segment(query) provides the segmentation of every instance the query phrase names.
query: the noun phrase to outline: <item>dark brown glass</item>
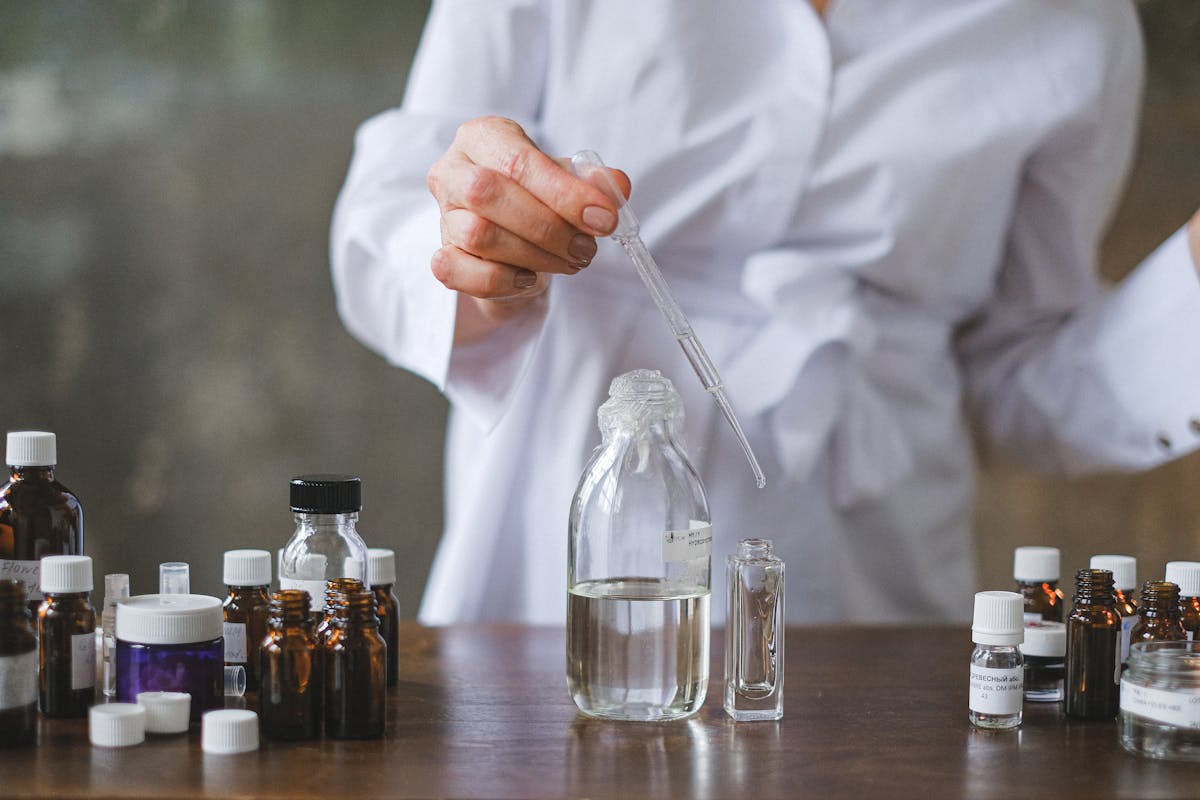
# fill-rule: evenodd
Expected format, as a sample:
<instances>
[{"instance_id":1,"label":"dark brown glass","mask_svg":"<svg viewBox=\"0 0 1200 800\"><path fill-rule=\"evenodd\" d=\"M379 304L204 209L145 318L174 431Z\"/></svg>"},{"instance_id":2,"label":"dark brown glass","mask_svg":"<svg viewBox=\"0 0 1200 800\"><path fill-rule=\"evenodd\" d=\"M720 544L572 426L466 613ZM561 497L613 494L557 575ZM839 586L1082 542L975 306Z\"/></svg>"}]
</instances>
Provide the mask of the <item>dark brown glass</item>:
<instances>
[{"instance_id":1,"label":"dark brown glass","mask_svg":"<svg viewBox=\"0 0 1200 800\"><path fill-rule=\"evenodd\" d=\"M16 580L0 580L0 658L11 658L36 652L38 647L26 603L26 590L24 582ZM0 748L34 744L36 737L37 698L35 693L28 703L0 710ZM12 688L8 686L0 686L0 695L7 696ZM28 677L32 679L36 661Z\"/></svg>"},{"instance_id":2,"label":"dark brown glass","mask_svg":"<svg viewBox=\"0 0 1200 800\"><path fill-rule=\"evenodd\" d=\"M1100 720L1114 718L1119 710L1119 697L1121 630L1121 618L1115 607L1112 573L1108 570L1082 569L1077 572L1074 605L1067 619L1066 668L1063 708L1065 714L1073 718Z\"/></svg>"},{"instance_id":3,"label":"dark brown glass","mask_svg":"<svg viewBox=\"0 0 1200 800\"><path fill-rule=\"evenodd\" d=\"M1186 640L1187 636L1182 623L1179 592L1179 588L1175 583L1164 581L1146 581L1141 588L1139 620L1132 629L1130 637L1132 643L1144 641L1175 641Z\"/></svg>"},{"instance_id":4,"label":"dark brown glass","mask_svg":"<svg viewBox=\"0 0 1200 800\"><path fill-rule=\"evenodd\" d=\"M271 599L265 586L230 586L228 595L223 604L224 622L229 623L240 623L245 625L246 638L246 687L248 691L257 691L260 685L260 668L255 654L267 634L267 623Z\"/></svg>"},{"instance_id":5,"label":"dark brown glass","mask_svg":"<svg viewBox=\"0 0 1200 800\"><path fill-rule=\"evenodd\" d=\"M392 584L385 584L372 587L375 596L377 615L379 622L380 632L387 646L387 686L392 687L398 684L399 666L398 633L399 629L398 610L398 599L394 593Z\"/></svg>"},{"instance_id":6,"label":"dark brown glass","mask_svg":"<svg viewBox=\"0 0 1200 800\"><path fill-rule=\"evenodd\" d=\"M1138 608L1133 592L1127 593L1120 589L1114 588L1114 606L1120 615L1124 618L1138 615Z\"/></svg>"},{"instance_id":7,"label":"dark brown glass","mask_svg":"<svg viewBox=\"0 0 1200 800\"><path fill-rule=\"evenodd\" d=\"M55 478L53 466L11 467L10 480L0 488L0 560L35 562L48 555L83 555L83 510L78 498ZM22 579L26 585L30 615L36 617L41 600L38 587L41 574L33 567L19 575L8 576Z\"/></svg>"},{"instance_id":8,"label":"dark brown glass","mask_svg":"<svg viewBox=\"0 0 1200 800\"><path fill-rule=\"evenodd\" d=\"M84 634L94 635L96 623L95 611L90 604L87 592L46 594L38 612L39 665L39 707L46 717L85 717L95 698L95 686L72 690L72 674L73 636Z\"/></svg>"},{"instance_id":9,"label":"dark brown glass","mask_svg":"<svg viewBox=\"0 0 1200 800\"><path fill-rule=\"evenodd\" d=\"M325 592L325 606L323 615L313 615L318 621L315 634L318 644L323 646L327 638L332 625L333 619L337 612L339 598L347 592L359 591L364 588L362 581L354 578L341 577L327 580Z\"/></svg>"},{"instance_id":10,"label":"dark brown glass","mask_svg":"<svg viewBox=\"0 0 1200 800\"><path fill-rule=\"evenodd\" d=\"M1200 632L1200 597L1181 597L1180 603L1181 609L1181 623L1189 640L1194 640L1198 638L1198 632Z\"/></svg>"},{"instance_id":11,"label":"dark brown glass","mask_svg":"<svg viewBox=\"0 0 1200 800\"><path fill-rule=\"evenodd\" d=\"M1058 622L1063 622L1064 595L1058 587L1058 581L1034 582L1017 581L1016 590L1024 597L1024 612L1028 614L1035 613L1040 614L1043 620Z\"/></svg>"},{"instance_id":12,"label":"dark brown glass","mask_svg":"<svg viewBox=\"0 0 1200 800\"><path fill-rule=\"evenodd\" d=\"M363 589L343 595L340 599L345 605L345 612L335 616L325 644L325 733L332 738L374 738L383 736L386 722L386 681L387 645L380 634L373 591Z\"/></svg>"},{"instance_id":13,"label":"dark brown glass","mask_svg":"<svg viewBox=\"0 0 1200 800\"><path fill-rule=\"evenodd\" d=\"M260 708L261 730L265 737L278 740L296 740L317 738L321 735L323 708L323 686L322 652L315 639L314 625L310 616L310 598L308 592L301 590L285 590L273 594L270 602L269 631L258 650L257 660L261 674Z\"/></svg>"}]
</instances>

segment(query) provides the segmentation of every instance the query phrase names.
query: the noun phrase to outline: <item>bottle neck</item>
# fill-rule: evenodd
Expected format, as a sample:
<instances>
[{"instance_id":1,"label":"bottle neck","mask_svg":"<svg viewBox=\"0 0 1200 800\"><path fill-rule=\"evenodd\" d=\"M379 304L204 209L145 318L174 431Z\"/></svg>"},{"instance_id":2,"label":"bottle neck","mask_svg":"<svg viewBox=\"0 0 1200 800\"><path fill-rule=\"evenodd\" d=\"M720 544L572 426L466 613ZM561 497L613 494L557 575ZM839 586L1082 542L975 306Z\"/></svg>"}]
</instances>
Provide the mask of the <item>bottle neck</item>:
<instances>
[{"instance_id":1,"label":"bottle neck","mask_svg":"<svg viewBox=\"0 0 1200 800\"><path fill-rule=\"evenodd\" d=\"M298 529L312 531L334 529L339 531L348 530L356 532L357 512L329 514L319 513L295 512L294 518Z\"/></svg>"},{"instance_id":2,"label":"bottle neck","mask_svg":"<svg viewBox=\"0 0 1200 800\"><path fill-rule=\"evenodd\" d=\"M44 592L45 599L52 603L62 605L81 602L86 603L88 600L89 592L85 591L77 592Z\"/></svg>"},{"instance_id":3,"label":"bottle neck","mask_svg":"<svg viewBox=\"0 0 1200 800\"><path fill-rule=\"evenodd\" d=\"M1176 584L1164 581L1147 581L1141 588L1139 599L1139 613L1144 617L1154 619L1172 619L1180 616L1180 604L1179 589Z\"/></svg>"},{"instance_id":4,"label":"bottle neck","mask_svg":"<svg viewBox=\"0 0 1200 800\"><path fill-rule=\"evenodd\" d=\"M54 466L10 466L11 481L54 481Z\"/></svg>"},{"instance_id":5,"label":"bottle neck","mask_svg":"<svg viewBox=\"0 0 1200 800\"><path fill-rule=\"evenodd\" d=\"M1109 570L1093 569L1080 569L1076 575L1076 590L1074 601L1076 605L1097 605L1111 607L1115 606L1115 599L1112 574Z\"/></svg>"},{"instance_id":6,"label":"bottle neck","mask_svg":"<svg viewBox=\"0 0 1200 800\"><path fill-rule=\"evenodd\" d=\"M310 600L307 591L290 589L276 592L271 596L269 612L271 622L276 624L283 625L303 624L309 622L310 606Z\"/></svg>"},{"instance_id":7,"label":"bottle neck","mask_svg":"<svg viewBox=\"0 0 1200 800\"><path fill-rule=\"evenodd\" d=\"M366 590L360 590L343 595L340 599L340 610L334 622L347 629L369 627L378 627L378 618L376 614L376 605L374 593Z\"/></svg>"}]
</instances>

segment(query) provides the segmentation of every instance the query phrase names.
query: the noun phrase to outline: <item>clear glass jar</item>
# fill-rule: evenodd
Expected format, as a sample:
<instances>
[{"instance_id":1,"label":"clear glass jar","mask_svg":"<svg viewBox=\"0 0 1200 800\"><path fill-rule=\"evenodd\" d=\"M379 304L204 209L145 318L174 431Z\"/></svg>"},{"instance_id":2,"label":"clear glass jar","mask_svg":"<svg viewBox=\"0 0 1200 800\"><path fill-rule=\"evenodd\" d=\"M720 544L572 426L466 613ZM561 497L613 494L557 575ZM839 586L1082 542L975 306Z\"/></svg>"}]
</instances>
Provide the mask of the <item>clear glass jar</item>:
<instances>
[{"instance_id":1,"label":"clear glass jar","mask_svg":"<svg viewBox=\"0 0 1200 800\"><path fill-rule=\"evenodd\" d=\"M1119 729L1122 745L1132 753L1153 758L1200 761L1200 642L1184 641L1146 641L1132 644L1127 669L1121 679Z\"/></svg>"},{"instance_id":2,"label":"clear glass jar","mask_svg":"<svg viewBox=\"0 0 1200 800\"><path fill-rule=\"evenodd\" d=\"M727 558L728 594L725 649L725 676L724 707L729 716L738 721L778 720L783 715L785 590L785 563L773 554L773 541L764 539L743 539L737 552Z\"/></svg>"},{"instance_id":3,"label":"clear glass jar","mask_svg":"<svg viewBox=\"0 0 1200 800\"><path fill-rule=\"evenodd\" d=\"M361 480L355 476L341 475L307 475L293 478L290 484L290 505L295 517L296 529L281 554L279 569L279 581L281 589L297 589L309 592L312 606L310 612L318 623L324 615L326 582L330 580L349 577L362 579L364 585L369 587L367 547L357 530L358 513L361 509Z\"/></svg>"},{"instance_id":4,"label":"clear glass jar","mask_svg":"<svg viewBox=\"0 0 1200 800\"><path fill-rule=\"evenodd\" d=\"M567 681L572 698L583 713L600 718L649 721L683 718L698 711L706 696L709 674L709 619L712 526L704 490L679 441L684 411L672 383L655 370L636 370L613 379L608 399L597 412L603 440L585 468L572 504L569 523L567 649Z\"/></svg>"}]
</instances>

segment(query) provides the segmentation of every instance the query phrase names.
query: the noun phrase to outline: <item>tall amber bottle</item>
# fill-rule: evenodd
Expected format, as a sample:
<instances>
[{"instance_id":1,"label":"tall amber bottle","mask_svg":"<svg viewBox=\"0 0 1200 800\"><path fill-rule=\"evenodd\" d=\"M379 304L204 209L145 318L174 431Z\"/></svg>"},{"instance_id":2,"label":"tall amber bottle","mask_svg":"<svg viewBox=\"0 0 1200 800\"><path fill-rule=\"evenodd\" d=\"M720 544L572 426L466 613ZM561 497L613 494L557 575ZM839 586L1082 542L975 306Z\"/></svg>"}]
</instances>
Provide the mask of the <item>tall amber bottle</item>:
<instances>
[{"instance_id":1,"label":"tall amber bottle","mask_svg":"<svg viewBox=\"0 0 1200 800\"><path fill-rule=\"evenodd\" d=\"M21 580L0 579L0 747L27 745L35 743L38 694L38 646L26 604L27 589Z\"/></svg>"},{"instance_id":2,"label":"tall amber bottle","mask_svg":"<svg viewBox=\"0 0 1200 800\"><path fill-rule=\"evenodd\" d=\"M41 560L41 588L44 595L38 614L39 660L39 703L42 713L49 717L85 717L95 697L95 638L96 616L89 600L89 593L93 587L91 558L85 556L49 556Z\"/></svg>"},{"instance_id":3,"label":"tall amber bottle","mask_svg":"<svg viewBox=\"0 0 1200 800\"><path fill-rule=\"evenodd\" d=\"M1166 564L1165 579L1178 585L1180 590L1181 622L1189 640L1200 639L1200 562L1173 561Z\"/></svg>"},{"instance_id":4,"label":"tall amber bottle","mask_svg":"<svg viewBox=\"0 0 1200 800\"><path fill-rule=\"evenodd\" d=\"M1074 605L1067 619L1066 674L1065 681L1064 712L1067 716L1084 719L1111 719L1119 712L1121 617L1116 610L1111 570L1082 569L1077 572Z\"/></svg>"},{"instance_id":5,"label":"tall amber bottle","mask_svg":"<svg viewBox=\"0 0 1200 800\"><path fill-rule=\"evenodd\" d=\"M1179 641L1186 640L1187 636L1182 624L1179 587L1175 583L1164 581L1146 581L1140 589L1139 618L1131 633L1131 644L1146 641Z\"/></svg>"},{"instance_id":6,"label":"tall amber bottle","mask_svg":"<svg viewBox=\"0 0 1200 800\"><path fill-rule=\"evenodd\" d=\"M14 431L7 434L6 462L11 471L9 481L0 487L0 579L9 578L23 581L27 587L29 612L35 619L41 602L39 560L48 555L81 555L83 551L83 510L78 498L54 478L57 459L55 434L43 431Z\"/></svg>"},{"instance_id":7,"label":"tall amber bottle","mask_svg":"<svg viewBox=\"0 0 1200 800\"><path fill-rule=\"evenodd\" d=\"M390 688L398 683L399 661L398 638L399 634L398 617L398 599L393 590L395 579L395 563L394 550L382 548L369 548L370 570L370 579L375 598L381 633L387 645L387 684Z\"/></svg>"},{"instance_id":8,"label":"tall amber bottle","mask_svg":"<svg viewBox=\"0 0 1200 800\"><path fill-rule=\"evenodd\" d=\"M225 666L244 665L246 670L246 689L258 691L260 678L257 651L266 636L270 599L268 588L271 581L271 554L264 550L239 549L225 552L223 560L223 577L229 591L223 605L225 657Z\"/></svg>"},{"instance_id":9,"label":"tall amber bottle","mask_svg":"<svg viewBox=\"0 0 1200 800\"><path fill-rule=\"evenodd\" d=\"M345 612L335 617L325 644L325 733L332 738L375 738L384 735L386 723L386 644L380 634L373 593L366 588L344 594Z\"/></svg>"},{"instance_id":10,"label":"tall amber bottle","mask_svg":"<svg viewBox=\"0 0 1200 800\"><path fill-rule=\"evenodd\" d=\"M260 715L263 735L270 739L293 740L318 738L321 734L323 710L323 685L322 652L315 639L314 625L310 616L310 597L305 590L283 590L271 596L267 638L261 643L257 659L261 676Z\"/></svg>"}]
</instances>

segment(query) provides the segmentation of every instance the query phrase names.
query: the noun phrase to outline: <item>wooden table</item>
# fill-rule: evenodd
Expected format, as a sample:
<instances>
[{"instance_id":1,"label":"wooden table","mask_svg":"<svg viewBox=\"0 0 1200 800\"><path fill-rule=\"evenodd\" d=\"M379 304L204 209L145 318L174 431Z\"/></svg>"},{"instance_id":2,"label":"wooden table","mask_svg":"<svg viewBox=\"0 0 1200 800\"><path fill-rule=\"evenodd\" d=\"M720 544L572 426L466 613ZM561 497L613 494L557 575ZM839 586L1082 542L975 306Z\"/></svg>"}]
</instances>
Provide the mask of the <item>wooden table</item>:
<instances>
[{"instance_id":1,"label":"wooden table","mask_svg":"<svg viewBox=\"0 0 1200 800\"><path fill-rule=\"evenodd\" d=\"M963 628L789 628L785 716L779 723L733 723L721 709L720 635L714 633L712 682L703 712L689 721L655 724L599 722L579 716L565 689L563 631L492 625L428 630L410 624L402 628L401 684L390 693L387 737L363 742L329 740L289 744L267 742L259 752L228 757L203 754L197 727L187 735L149 738L143 746L117 750L90 747L84 720L41 720L38 748L0 751L0 797L179 798L205 797L484 798L787 798L810 797L1097 798L1200 797L1200 764L1160 762L1128 755L1119 745L1115 722L1087 723L1064 720L1053 706L1027 704L1024 726L1016 733L988 733L972 730L966 720L969 635Z\"/></svg>"}]
</instances>

